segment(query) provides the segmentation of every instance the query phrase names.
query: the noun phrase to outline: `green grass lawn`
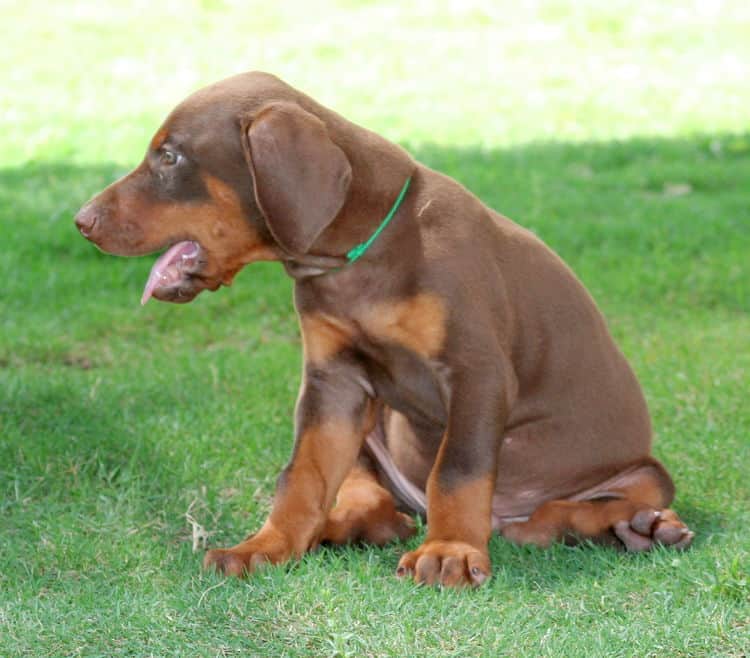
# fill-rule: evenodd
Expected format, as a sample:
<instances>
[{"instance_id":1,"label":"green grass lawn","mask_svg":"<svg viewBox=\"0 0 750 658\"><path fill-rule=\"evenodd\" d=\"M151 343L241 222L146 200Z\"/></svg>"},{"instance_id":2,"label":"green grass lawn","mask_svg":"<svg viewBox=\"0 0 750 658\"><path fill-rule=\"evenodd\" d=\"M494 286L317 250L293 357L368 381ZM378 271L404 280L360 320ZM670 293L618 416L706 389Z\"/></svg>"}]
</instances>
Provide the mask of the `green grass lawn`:
<instances>
[{"instance_id":1,"label":"green grass lawn","mask_svg":"<svg viewBox=\"0 0 750 658\"><path fill-rule=\"evenodd\" d=\"M32 0L21 5L2 2L4 79L0 105L0 226L2 239L0 311L0 656L746 656L750 648L750 87L750 4L737 0L682 9L679 2L399 3L395 2L251 3L209 1L190 3L44 3ZM89 196L137 163L164 114L193 88L251 67L272 71L358 122L403 144L424 162L455 177L495 208L533 230L562 255L589 287L640 377L654 417L657 455L673 474L678 490L675 508L698 534L690 551L627 555L596 547L532 550L492 540L494 577L481 591L458 592L414 587L392 576L404 545L319 551L290 566L268 569L244 582L201 573L185 512L211 532L210 545L232 543L261 523L291 444L291 418L300 368L300 344L291 304L291 286L278 265L253 265L238 276L233 287L183 306L137 302L154 258L128 260L102 255L75 233L71 215Z\"/></svg>"}]
</instances>

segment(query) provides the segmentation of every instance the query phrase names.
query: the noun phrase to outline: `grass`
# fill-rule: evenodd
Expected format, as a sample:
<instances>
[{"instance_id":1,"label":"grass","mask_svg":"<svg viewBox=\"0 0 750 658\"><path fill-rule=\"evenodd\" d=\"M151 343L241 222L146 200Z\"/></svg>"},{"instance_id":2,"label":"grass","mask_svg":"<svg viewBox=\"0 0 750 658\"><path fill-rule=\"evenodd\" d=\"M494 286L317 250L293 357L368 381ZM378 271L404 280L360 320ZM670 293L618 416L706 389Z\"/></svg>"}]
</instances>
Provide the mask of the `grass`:
<instances>
[{"instance_id":1,"label":"grass","mask_svg":"<svg viewBox=\"0 0 750 658\"><path fill-rule=\"evenodd\" d=\"M750 460L750 135L748 131L750 52L747 3L727 2L718 14L705 2L684 11L678 3L564 3L551 0L503 7L500 3L320 3L313 11L299 3L236 3L44 4L4 5L4 61L11 63L0 102L0 213L4 250L0 265L0 656L389 655L400 656L742 656L750 646L750 491L747 477ZM591 290L642 381L654 417L657 456L670 468L679 490L675 508L698 533L692 550L626 556L601 548L524 550L493 539L494 578L476 593L432 590L396 582L392 574L404 546L326 550L242 582L201 574L185 512L211 531L213 546L235 541L260 523L268 509L275 477L288 455L301 354L287 280L276 265L256 265L240 274L231 289L201 296L187 307L137 302L152 260L104 257L74 233L70 216L87 197L136 163L164 113L190 90L247 67L272 70L350 117L402 143L424 162L461 180L488 203L535 231L567 260Z\"/></svg>"}]
</instances>

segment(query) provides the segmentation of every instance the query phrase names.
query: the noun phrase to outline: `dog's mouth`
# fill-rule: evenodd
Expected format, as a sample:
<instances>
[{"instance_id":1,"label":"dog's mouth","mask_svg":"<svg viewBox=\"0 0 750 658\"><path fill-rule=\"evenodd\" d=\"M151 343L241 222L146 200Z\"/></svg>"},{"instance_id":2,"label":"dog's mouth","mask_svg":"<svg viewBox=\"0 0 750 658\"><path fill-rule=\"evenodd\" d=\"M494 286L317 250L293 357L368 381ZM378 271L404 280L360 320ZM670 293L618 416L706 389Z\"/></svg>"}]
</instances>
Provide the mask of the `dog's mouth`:
<instances>
[{"instance_id":1,"label":"dog's mouth","mask_svg":"<svg viewBox=\"0 0 750 658\"><path fill-rule=\"evenodd\" d=\"M180 241L172 246L158 258L152 267L141 297L141 304L145 305L151 297L167 301L189 301L206 285L201 285L196 275L206 263L205 253L200 244L194 241Z\"/></svg>"}]
</instances>

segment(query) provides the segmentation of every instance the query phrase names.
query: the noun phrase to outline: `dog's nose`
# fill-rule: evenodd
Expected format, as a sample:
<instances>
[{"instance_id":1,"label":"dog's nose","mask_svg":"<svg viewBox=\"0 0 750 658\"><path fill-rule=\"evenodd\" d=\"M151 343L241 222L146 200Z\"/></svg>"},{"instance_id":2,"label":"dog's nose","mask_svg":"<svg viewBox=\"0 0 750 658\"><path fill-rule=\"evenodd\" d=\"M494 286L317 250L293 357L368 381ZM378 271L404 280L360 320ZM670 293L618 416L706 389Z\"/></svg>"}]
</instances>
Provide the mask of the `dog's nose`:
<instances>
[{"instance_id":1,"label":"dog's nose","mask_svg":"<svg viewBox=\"0 0 750 658\"><path fill-rule=\"evenodd\" d=\"M83 236L88 238L90 236L99 220L99 214L96 208L93 205L89 204L79 210L75 217L75 223L78 229Z\"/></svg>"}]
</instances>

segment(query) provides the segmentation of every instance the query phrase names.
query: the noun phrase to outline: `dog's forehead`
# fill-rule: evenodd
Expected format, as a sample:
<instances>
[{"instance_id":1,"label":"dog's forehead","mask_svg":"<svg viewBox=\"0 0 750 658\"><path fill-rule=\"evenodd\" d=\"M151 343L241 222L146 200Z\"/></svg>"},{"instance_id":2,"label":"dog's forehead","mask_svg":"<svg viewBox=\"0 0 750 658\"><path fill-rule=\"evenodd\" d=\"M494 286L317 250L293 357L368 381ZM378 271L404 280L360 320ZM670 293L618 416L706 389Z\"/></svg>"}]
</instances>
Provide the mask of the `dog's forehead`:
<instances>
[{"instance_id":1,"label":"dog's forehead","mask_svg":"<svg viewBox=\"0 0 750 658\"><path fill-rule=\"evenodd\" d=\"M190 96L174 108L167 117L161 129L171 134L179 133L196 135L208 131L215 131L224 124L231 123L238 111L237 103L232 103L216 94L212 99L202 98L198 99L194 96Z\"/></svg>"},{"instance_id":2,"label":"dog's forehead","mask_svg":"<svg viewBox=\"0 0 750 658\"><path fill-rule=\"evenodd\" d=\"M168 115L151 140L150 149L157 150L164 145L172 146L181 150L196 155L224 148L231 142L237 141L239 133L239 122L238 117L240 113L234 105L221 102L220 98L211 104L203 103L198 107L191 97L179 105Z\"/></svg>"},{"instance_id":3,"label":"dog's forehead","mask_svg":"<svg viewBox=\"0 0 750 658\"><path fill-rule=\"evenodd\" d=\"M286 100L295 96L294 90L278 79L271 75L255 72L234 76L202 88L194 92L182 101L174 111L176 115L190 114L200 116L205 114L224 113L236 113L250 111L271 100Z\"/></svg>"},{"instance_id":4,"label":"dog's forehead","mask_svg":"<svg viewBox=\"0 0 750 658\"><path fill-rule=\"evenodd\" d=\"M191 165L225 181L244 181L247 176L247 166L242 150L240 135L240 122L246 107L243 100L221 88L214 87L189 96L171 111L150 141L149 150L158 151L163 148L173 149L188 157Z\"/></svg>"},{"instance_id":5,"label":"dog's forehead","mask_svg":"<svg viewBox=\"0 0 750 658\"><path fill-rule=\"evenodd\" d=\"M236 125L240 117L257 111L260 107L272 100L294 100L299 94L285 83L274 76L260 72L250 72L237 75L202 88L194 92L177 105L164 122L163 127L169 132L180 132L198 134Z\"/></svg>"}]
</instances>

